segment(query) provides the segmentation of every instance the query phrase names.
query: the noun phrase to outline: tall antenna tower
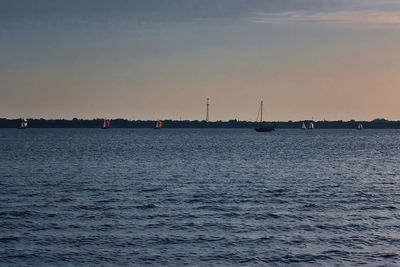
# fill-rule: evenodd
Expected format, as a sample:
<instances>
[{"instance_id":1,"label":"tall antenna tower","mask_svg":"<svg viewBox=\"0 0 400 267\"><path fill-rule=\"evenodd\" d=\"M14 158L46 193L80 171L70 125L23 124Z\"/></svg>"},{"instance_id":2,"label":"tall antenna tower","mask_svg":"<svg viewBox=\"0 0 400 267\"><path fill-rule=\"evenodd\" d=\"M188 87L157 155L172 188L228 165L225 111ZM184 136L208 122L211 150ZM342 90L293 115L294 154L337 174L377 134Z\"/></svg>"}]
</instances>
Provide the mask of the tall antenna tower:
<instances>
[{"instance_id":1,"label":"tall antenna tower","mask_svg":"<svg viewBox=\"0 0 400 267\"><path fill-rule=\"evenodd\" d=\"M209 122L209 98L207 98L206 111L206 122Z\"/></svg>"}]
</instances>

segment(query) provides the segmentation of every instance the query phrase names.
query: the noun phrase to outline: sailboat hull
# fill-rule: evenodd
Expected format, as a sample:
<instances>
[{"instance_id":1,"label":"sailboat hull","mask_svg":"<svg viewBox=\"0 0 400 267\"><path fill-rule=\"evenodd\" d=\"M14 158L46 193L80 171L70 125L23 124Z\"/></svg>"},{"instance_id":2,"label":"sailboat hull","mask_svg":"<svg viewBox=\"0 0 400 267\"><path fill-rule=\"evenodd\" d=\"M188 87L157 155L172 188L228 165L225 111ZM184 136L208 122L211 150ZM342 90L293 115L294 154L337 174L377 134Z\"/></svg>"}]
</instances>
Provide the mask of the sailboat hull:
<instances>
[{"instance_id":1,"label":"sailboat hull","mask_svg":"<svg viewBox=\"0 0 400 267\"><path fill-rule=\"evenodd\" d=\"M28 124L26 120L25 120L16 128L19 129L24 129L28 127Z\"/></svg>"},{"instance_id":2,"label":"sailboat hull","mask_svg":"<svg viewBox=\"0 0 400 267\"><path fill-rule=\"evenodd\" d=\"M259 127L254 129L257 132L270 132L275 130L273 126L269 124L265 125L263 122L263 101L261 101L260 106L260 111L261 117Z\"/></svg>"},{"instance_id":3,"label":"sailboat hull","mask_svg":"<svg viewBox=\"0 0 400 267\"><path fill-rule=\"evenodd\" d=\"M255 131L258 132L271 132L275 130L272 126L268 126L270 127L263 127L255 128Z\"/></svg>"}]
</instances>

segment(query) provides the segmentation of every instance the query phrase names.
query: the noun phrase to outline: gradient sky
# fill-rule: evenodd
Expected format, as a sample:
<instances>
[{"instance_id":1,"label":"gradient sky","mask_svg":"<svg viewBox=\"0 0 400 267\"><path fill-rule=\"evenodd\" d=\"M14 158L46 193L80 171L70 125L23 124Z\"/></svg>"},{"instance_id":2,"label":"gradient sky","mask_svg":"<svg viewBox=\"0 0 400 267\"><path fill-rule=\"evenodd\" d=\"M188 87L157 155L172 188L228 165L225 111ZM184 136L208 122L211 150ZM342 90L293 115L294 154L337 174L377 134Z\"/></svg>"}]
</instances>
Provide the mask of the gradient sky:
<instances>
[{"instance_id":1,"label":"gradient sky","mask_svg":"<svg viewBox=\"0 0 400 267\"><path fill-rule=\"evenodd\" d=\"M0 0L0 117L87 118L168 119L205 119L205 98L210 97L210 120L255 120L260 99L265 101L265 120L342 119L370 120L376 118L400 120L400 0L394 0L132 0Z\"/></svg>"}]
</instances>

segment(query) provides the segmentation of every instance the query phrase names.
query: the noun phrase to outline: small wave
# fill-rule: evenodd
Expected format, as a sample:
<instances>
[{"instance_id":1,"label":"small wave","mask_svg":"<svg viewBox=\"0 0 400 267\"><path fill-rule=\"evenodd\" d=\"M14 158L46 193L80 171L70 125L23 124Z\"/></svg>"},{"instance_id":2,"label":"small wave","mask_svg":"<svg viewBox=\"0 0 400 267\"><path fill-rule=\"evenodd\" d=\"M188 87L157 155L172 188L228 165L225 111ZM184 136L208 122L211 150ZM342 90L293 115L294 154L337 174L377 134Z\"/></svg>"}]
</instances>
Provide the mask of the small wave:
<instances>
[{"instance_id":1,"label":"small wave","mask_svg":"<svg viewBox=\"0 0 400 267\"><path fill-rule=\"evenodd\" d=\"M310 225L304 224L305 225L300 225L296 227L296 229L300 229L299 230L312 232L316 230L315 229L314 227Z\"/></svg>"},{"instance_id":2,"label":"small wave","mask_svg":"<svg viewBox=\"0 0 400 267\"><path fill-rule=\"evenodd\" d=\"M319 224L314 226L317 228L323 230L331 230L339 229L344 226L339 226L331 224Z\"/></svg>"},{"instance_id":3,"label":"small wave","mask_svg":"<svg viewBox=\"0 0 400 267\"><path fill-rule=\"evenodd\" d=\"M81 228L81 226L76 224L71 224L67 226L68 228L77 229Z\"/></svg>"},{"instance_id":4,"label":"small wave","mask_svg":"<svg viewBox=\"0 0 400 267\"><path fill-rule=\"evenodd\" d=\"M364 206L360 207L360 210L379 210L382 208L376 205L372 205L374 206Z\"/></svg>"},{"instance_id":5,"label":"small wave","mask_svg":"<svg viewBox=\"0 0 400 267\"><path fill-rule=\"evenodd\" d=\"M304 208L308 209L309 208L314 208L318 207L318 205L314 203L306 203L308 204L304 204L303 207Z\"/></svg>"},{"instance_id":6,"label":"small wave","mask_svg":"<svg viewBox=\"0 0 400 267\"><path fill-rule=\"evenodd\" d=\"M398 254L394 253L382 253L378 255L379 257L384 258L394 258L398 257Z\"/></svg>"},{"instance_id":7,"label":"small wave","mask_svg":"<svg viewBox=\"0 0 400 267\"><path fill-rule=\"evenodd\" d=\"M81 210L94 211L101 210L103 211L110 210L113 208L109 207L94 205L79 205L77 206L73 206L74 209Z\"/></svg>"},{"instance_id":8,"label":"small wave","mask_svg":"<svg viewBox=\"0 0 400 267\"><path fill-rule=\"evenodd\" d=\"M159 187L157 188L145 188L141 189L141 192L155 192L163 190L163 188Z\"/></svg>"},{"instance_id":9,"label":"small wave","mask_svg":"<svg viewBox=\"0 0 400 267\"><path fill-rule=\"evenodd\" d=\"M279 218L280 216L280 215L273 213L268 213L265 215L271 218Z\"/></svg>"},{"instance_id":10,"label":"small wave","mask_svg":"<svg viewBox=\"0 0 400 267\"><path fill-rule=\"evenodd\" d=\"M199 236L197 239L197 240L202 241L212 242L224 240L226 238L222 237L210 236L205 237L207 236Z\"/></svg>"},{"instance_id":11,"label":"small wave","mask_svg":"<svg viewBox=\"0 0 400 267\"><path fill-rule=\"evenodd\" d=\"M261 237L255 240L255 242L259 244L259 243L263 244L267 244L274 240L276 240L276 237L272 236L264 236L266 237Z\"/></svg>"},{"instance_id":12,"label":"small wave","mask_svg":"<svg viewBox=\"0 0 400 267\"><path fill-rule=\"evenodd\" d=\"M149 243L166 245L179 244L190 242L190 239L184 238L186 237L174 236L171 236L167 237L155 237L150 239L149 242ZM161 223L160 224L161 226Z\"/></svg>"},{"instance_id":13,"label":"small wave","mask_svg":"<svg viewBox=\"0 0 400 267\"><path fill-rule=\"evenodd\" d=\"M114 198L112 199L105 199L99 200L94 203L98 204L105 204L119 201L118 199Z\"/></svg>"},{"instance_id":14,"label":"small wave","mask_svg":"<svg viewBox=\"0 0 400 267\"><path fill-rule=\"evenodd\" d=\"M204 205L202 206L197 207L194 209L203 210L219 211L225 211L227 210L223 207L210 205Z\"/></svg>"},{"instance_id":15,"label":"small wave","mask_svg":"<svg viewBox=\"0 0 400 267\"><path fill-rule=\"evenodd\" d=\"M291 202L287 199L281 198L274 198L272 199L268 202L275 204L285 204Z\"/></svg>"},{"instance_id":16,"label":"small wave","mask_svg":"<svg viewBox=\"0 0 400 267\"><path fill-rule=\"evenodd\" d=\"M332 259L332 257L325 255L320 254L316 255L310 254L301 254L297 255L286 255L281 258L282 261L286 263L300 263L302 262L313 263L319 260L328 260Z\"/></svg>"},{"instance_id":17,"label":"small wave","mask_svg":"<svg viewBox=\"0 0 400 267\"><path fill-rule=\"evenodd\" d=\"M288 189L280 188L278 189L274 189L266 190L264 194L264 195L269 196L274 196L276 197L281 196L285 194L289 191Z\"/></svg>"},{"instance_id":18,"label":"small wave","mask_svg":"<svg viewBox=\"0 0 400 267\"><path fill-rule=\"evenodd\" d=\"M14 236L6 236L8 237L4 237L0 238L0 243L4 243L13 241L17 241L21 238Z\"/></svg>"},{"instance_id":19,"label":"small wave","mask_svg":"<svg viewBox=\"0 0 400 267\"><path fill-rule=\"evenodd\" d=\"M140 209L149 209L156 208L158 207L154 204L145 204L147 205L142 205L134 206L135 208Z\"/></svg>"},{"instance_id":20,"label":"small wave","mask_svg":"<svg viewBox=\"0 0 400 267\"><path fill-rule=\"evenodd\" d=\"M34 214L36 212L30 211L2 211L4 212L0 212L0 216L4 216L19 217L29 216Z\"/></svg>"},{"instance_id":21,"label":"small wave","mask_svg":"<svg viewBox=\"0 0 400 267\"><path fill-rule=\"evenodd\" d=\"M67 198L61 198L54 201L56 202L59 203L57 202L63 203L70 202L74 200L71 198L65 197Z\"/></svg>"},{"instance_id":22,"label":"small wave","mask_svg":"<svg viewBox=\"0 0 400 267\"><path fill-rule=\"evenodd\" d=\"M350 255L350 253L342 250L325 250L327 251L323 251L322 254L327 254L333 256L338 256L345 257Z\"/></svg>"},{"instance_id":23,"label":"small wave","mask_svg":"<svg viewBox=\"0 0 400 267\"><path fill-rule=\"evenodd\" d=\"M188 203L194 203L201 202L204 200L200 198L192 198L194 199L190 199L185 202Z\"/></svg>"},{"instance_id":24,"label":"small wave","mask_svg":"<svg viewBox=\"0 0 400 267\"><path fill-rule=\"evenodd\" d=\"M281 217L282 216L274 213L268 212L266 213L256 214L248 213L242 214L245 216L249 218L254 218L256 220L260 220L271 219L276 219Z\"/></svg>"}]
</instances>

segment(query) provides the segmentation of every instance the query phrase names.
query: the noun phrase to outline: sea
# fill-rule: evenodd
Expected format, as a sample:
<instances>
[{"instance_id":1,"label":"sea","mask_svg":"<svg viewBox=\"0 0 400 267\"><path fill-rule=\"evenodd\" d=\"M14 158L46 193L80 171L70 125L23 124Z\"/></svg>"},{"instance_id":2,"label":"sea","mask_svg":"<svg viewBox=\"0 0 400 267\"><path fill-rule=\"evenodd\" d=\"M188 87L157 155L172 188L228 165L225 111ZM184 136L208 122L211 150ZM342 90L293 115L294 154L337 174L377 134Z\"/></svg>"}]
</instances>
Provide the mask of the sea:
<instances>
[{"instance_id":1,"label":"sea","mask_svg":"<svg viewBox=\"0 0 400 267\"><path fill-rule=\"evenodd\" d=\"M11 129L0 129L0 266L359 266L400 266L400 130L302 129L279 129L270 133L258 133L251 129L56 129Z\"/></svg>"}]
</instances>

